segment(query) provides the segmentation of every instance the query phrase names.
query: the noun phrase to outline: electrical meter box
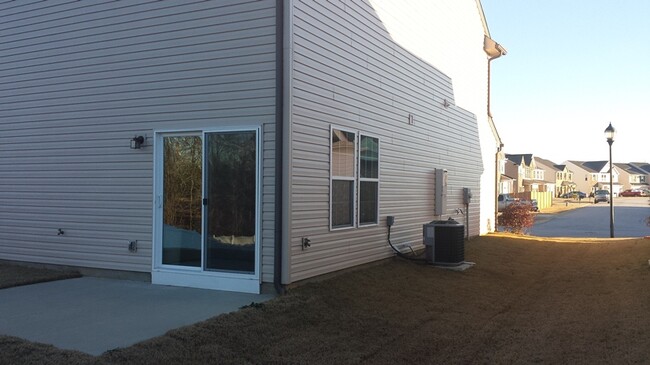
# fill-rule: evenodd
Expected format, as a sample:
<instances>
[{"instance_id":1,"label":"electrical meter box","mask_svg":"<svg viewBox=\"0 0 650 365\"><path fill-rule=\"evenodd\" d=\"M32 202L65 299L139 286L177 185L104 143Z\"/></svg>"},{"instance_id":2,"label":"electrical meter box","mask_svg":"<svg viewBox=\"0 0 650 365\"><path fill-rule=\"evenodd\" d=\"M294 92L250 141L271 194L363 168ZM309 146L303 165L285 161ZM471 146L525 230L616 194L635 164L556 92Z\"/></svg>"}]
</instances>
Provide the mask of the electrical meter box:
<instances>
[{"instance_id":1,"label":"electrical meter box","mask_svg":"<svg viewBox=\"0 0 650 365\"><path fill-rule=\"evenodd\" d=\"M447 205L447 187L448 171L445 169L435 169L435 194L434 211L434 215L439 216L445 214Z\"/></svg>"},{"instance_id":2,"label":"electrical meter box","mask_svg":"<svg viewBox=\"0 0 650 365\"><path fill-rule=\"evenodd\" d=\"M463 203L467 205L468 204L470 204L472 196L472 192L470 188L463 188Z\"/></svg>"}]
</instances>

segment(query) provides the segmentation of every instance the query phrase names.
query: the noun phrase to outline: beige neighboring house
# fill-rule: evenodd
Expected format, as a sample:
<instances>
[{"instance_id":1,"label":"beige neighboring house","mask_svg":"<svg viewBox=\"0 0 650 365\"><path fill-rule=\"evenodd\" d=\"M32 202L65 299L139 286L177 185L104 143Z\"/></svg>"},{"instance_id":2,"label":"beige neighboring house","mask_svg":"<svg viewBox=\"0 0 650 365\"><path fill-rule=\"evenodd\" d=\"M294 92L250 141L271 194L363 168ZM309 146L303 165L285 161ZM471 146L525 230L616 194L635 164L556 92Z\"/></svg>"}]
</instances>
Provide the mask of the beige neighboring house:
<instances>
[{"instance_id":1,"label":"beige neighboring house","mask_svg":"<svg viewBox=\"0 0 650 365\"><path fill-rule=\"evenodd\" d=\"M546 181L546 170L543 166L539 166L533 154L506 154L506 158L517 166L517 176L515 177L516 181L517 192L554 192L555 186L555 181ZM506 174L514 172L512 168L509 168Z\"/></svg>"},{"instance_id":2,"label":"beige neighboring house","mask_svg":"<svg viewBox=\"0 0 650 365\"><path fill-rule=\"evenodd\" d=\"M557 172L558 170L555 166L556 164L549 160L544 159L539 157L534 158L537 170L544 170L544 178L546 181L546 191L552 193L552 197L556 195L557 187Z\"/></svg>"},{"instance_id":3,"label":"beige neighboring house","mask_svg":"<svg viewBox=\"0 0 650 365\"><path fill-rule=\"evenodd\" d=\"M597 190L610 190L609 161L565 161L564 163L570 170L574 172L574 181L576 184L576 190L581 191L589 195ZM612 194L616 196L623 190L623 186L619 181L620 170L614 165L612 173L613 186L611 190Z\"/></svg>"},{"instance_id":4,"label":"beige neighboring house","mask_svg":"<svg viewBox=\"0 0 650 365\"><path fill-rule=\"evenodd\" d=\"M647 189L650 189L650 163L644 162L630 162L629 164L635 168L641 170L645 174L641 176L646 176L642 179L644 180L646 184L645 184ZM640 179L641 181L641 177L640 175Z\"/></svg>"},{"instance_id":5,"label":"beige neighboring house","mask_svg":"<svg viewBox=\"0 0 650 365\"><path fill-rule=\"evenodd\" d=\"M577 186L573 179L573 173L566 165L562 164L555 165L557 170L556 173L556 192L555 196L560 196L571 191L575 191Z\"/></svg>"},{"instance_id":6,"label":"beige neighboring house","mask_svg":"<svg viewBox=\"0 0 650 365\"><path fill-rule=\"evenodd\" d=\"M614 163L615 167L619 169L620 174L619 181L622 185L622 190L633 189L648 189L650 185L649 186L648 179L648 172L639 167L637 167L631 163Z\"/></svg>"},{"instance_id":7,"label":"beige neighboring house","mask_svg":"<svg viewBox=\"0 0 650 365\"><path fill-rule=\"evenodd\" d=\"M552 189L546 191L553 191L553 196L557 197L568 192L574 191L576 185L573 181L573 173L564 165L555 163L551 161L537 157L535 159L538 168L545 170L545 174L546 180L553 182Z\"/></svg>"}]
</instances>

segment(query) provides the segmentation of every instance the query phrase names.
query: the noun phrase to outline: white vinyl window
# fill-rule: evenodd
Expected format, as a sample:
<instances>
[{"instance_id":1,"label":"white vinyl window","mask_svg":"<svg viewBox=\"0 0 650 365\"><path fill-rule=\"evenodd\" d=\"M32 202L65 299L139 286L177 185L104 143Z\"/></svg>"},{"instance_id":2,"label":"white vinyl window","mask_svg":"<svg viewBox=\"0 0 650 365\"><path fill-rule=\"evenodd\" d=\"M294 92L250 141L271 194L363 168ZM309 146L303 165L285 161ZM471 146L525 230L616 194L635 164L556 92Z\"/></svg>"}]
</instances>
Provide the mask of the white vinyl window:
<instances>
[{"instance_id":1,"label":"white vinyl window","mask_svg":"<svg viewBox=\"0 0 650 365\"><path fill-rule=\"evenodd\" d=\"M332 229L347 228L378 224L379 214L379 139L354 132L331 128L331 163L330 208L330 224Z\"/></svg>"}]
</instances>

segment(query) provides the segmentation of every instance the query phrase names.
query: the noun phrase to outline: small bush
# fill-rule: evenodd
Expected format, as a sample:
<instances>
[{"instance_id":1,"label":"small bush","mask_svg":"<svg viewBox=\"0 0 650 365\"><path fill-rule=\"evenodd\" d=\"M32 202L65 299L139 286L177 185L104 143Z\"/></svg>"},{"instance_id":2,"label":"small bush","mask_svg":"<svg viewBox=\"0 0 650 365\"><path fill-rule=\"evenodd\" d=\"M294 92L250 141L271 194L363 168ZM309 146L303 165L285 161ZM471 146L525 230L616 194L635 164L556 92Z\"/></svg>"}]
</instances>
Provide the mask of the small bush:
<instances>
[{"instance_id":1,"label":"small bush","mask_svg":"<svg viewBox=\"0 0 650 365\"><path fill-rule=\"evenodd\" d=\"M506 230L516 234L524 234L526 230L533 226L534 222L534 215L531 211L530 205L519 203L515 204L512 204L506 207L499 219L499 222Z\"/></svg>"}]
</instances>

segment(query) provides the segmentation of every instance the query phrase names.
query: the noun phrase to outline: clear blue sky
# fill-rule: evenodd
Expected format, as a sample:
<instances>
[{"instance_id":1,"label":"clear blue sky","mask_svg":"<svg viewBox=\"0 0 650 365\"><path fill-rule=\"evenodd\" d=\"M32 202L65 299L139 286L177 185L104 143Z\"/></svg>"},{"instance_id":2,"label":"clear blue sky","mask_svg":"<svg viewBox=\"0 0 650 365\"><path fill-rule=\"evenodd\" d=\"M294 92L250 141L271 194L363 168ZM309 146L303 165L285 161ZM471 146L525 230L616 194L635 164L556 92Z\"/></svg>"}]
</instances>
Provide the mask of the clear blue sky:
<instances>
[{"instance_id":1,"label":"clear blue sky","mask_svg":"<svg viewBox=\"0 0 650 365\"><path fill-rule=\"evenodd\" d=\"M650 0L481 0L492 38L507 49L508 54L492 62L492 114L505 146L506 153L528 153L560 163L566 160L608 160L608 146L603 132L610 121L617 131L613 149L613 162L650 162Z\"/></svg>"}]
</instances>

